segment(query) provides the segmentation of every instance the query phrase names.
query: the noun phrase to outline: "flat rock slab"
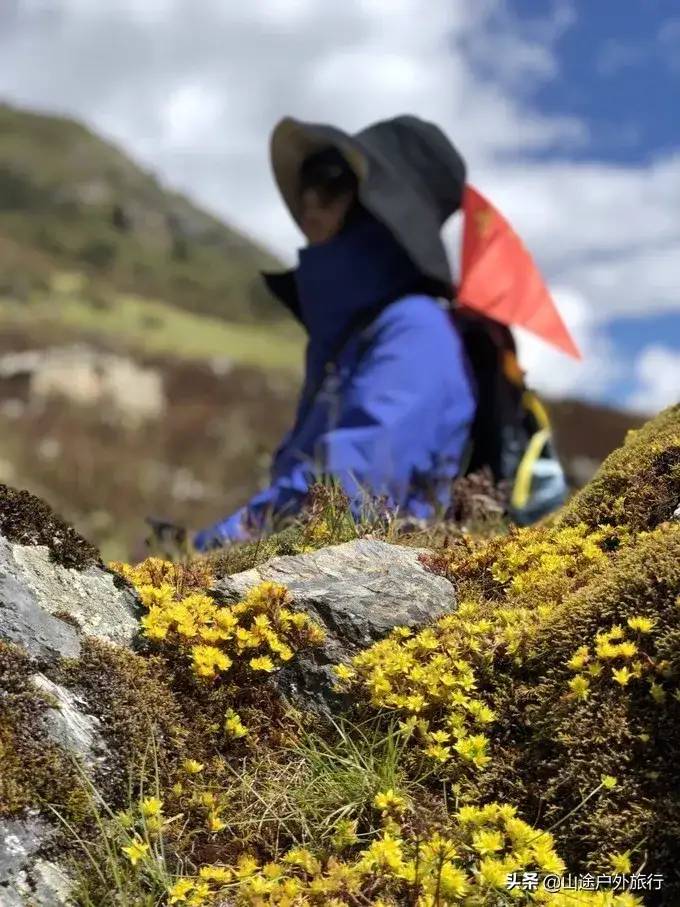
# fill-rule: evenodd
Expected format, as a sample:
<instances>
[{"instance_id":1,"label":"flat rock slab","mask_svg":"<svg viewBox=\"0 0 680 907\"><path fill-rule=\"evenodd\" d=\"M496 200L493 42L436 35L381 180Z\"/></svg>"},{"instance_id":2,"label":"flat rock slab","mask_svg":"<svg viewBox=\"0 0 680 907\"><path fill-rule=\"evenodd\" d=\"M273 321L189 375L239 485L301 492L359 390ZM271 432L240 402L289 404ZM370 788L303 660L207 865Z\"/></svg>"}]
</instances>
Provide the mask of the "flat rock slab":
<instances>
[{"instance_id":1,"label":"flat rock slab","mask_svg":"<svg viewBox=\"0 0 680 907\"><path fill-rule=\"evenodd\" d=\"M92 636L122 646L130 646L138 628L135 597L129 590L116 588L112 574L98 566L92 565L80 570L62 566L52 561L47 547L14 544L0 535L0 637L20 645L32 656L40 658L78 657L81 636Z\"/></svg>"},{"instance_id":2,"label":"flat rock slab","mask_svg":"<svg viewBox=\"0 0 680 907\"><path fill-rule=\"evenodd\" d=\"M334 680L331 670L333 664L348 660L357 652L384 637L396 626L418 628L454 610L456 602L453 586L445 579L427 571L418 560L421 550L368 539L361 539L302 555L277 557L253 569L221 579L213 591L217 598L225 603L239 600L247 590L263 581L274 581L286 586L293 596L296 607L306 612L326 629L327 639L322 648L301 656L292 664L280 670L272 679L296 705L326 712L330 706L337 708L342 702L331 690Z\"/></svg>"}]
</instances>

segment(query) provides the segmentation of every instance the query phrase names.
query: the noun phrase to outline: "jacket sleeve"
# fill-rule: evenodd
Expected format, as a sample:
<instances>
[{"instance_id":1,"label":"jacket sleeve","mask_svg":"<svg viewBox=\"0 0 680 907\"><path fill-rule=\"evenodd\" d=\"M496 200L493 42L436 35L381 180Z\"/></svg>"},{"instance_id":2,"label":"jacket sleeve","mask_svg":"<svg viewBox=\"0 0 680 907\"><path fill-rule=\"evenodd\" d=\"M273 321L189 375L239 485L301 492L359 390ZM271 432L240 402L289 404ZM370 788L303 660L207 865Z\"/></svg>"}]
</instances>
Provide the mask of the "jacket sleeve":
<instances>
[{"instance_id":1,"label":"jacket sleeve","mask_svg":"<svg viewBox=\"0 0 680 907\"><path fill-rule=\"evenodd\" d=\"M421 300L421 305L407 304L408 300L387 308L373 325L369 346L343 391L335 425L318 440L325 473L339 480L349 497L355 514L360 512L368 489L372 495L385 495L391 504L405 499L414 472L426 474L432 469L432 452L439 448L438 434L443 421L457 429L460 440L457 456L461 457L474 409L474 400L464 366L461 340L449 325L448 317L429 301ZM195 543L238 541L256 535L267 512L277 515L298 510L314 477L311 466L300 465L278 479L228 519L199 536ZM450 393L454 385L458 395Z\"/></svg>"}]
</instances>

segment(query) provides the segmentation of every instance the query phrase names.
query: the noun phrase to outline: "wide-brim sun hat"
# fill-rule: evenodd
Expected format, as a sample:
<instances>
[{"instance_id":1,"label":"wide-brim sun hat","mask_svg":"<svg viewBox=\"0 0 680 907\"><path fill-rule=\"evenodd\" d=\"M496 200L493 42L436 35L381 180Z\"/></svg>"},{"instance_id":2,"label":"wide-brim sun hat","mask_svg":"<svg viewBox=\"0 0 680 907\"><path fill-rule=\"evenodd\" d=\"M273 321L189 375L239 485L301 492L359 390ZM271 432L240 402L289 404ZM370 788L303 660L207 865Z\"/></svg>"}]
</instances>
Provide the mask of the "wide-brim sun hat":
<instances>
[{"instance_id":1,"label":"wide-brim sun hat","mask_svg":"<svg viewBox=\"0 0 680 907\"><path fill-rule=\"evenodd\" d=\"M329 147L336 147L357 175L359 201L372 215L386 226L423 275L447 287L453 285L448 257L441 236L442 225L461 207L466 179L466 166L462 156L439 127L415 116L405 115L378 122L353 135L330 125L305 122L288 117L281 120L272 132L270 146L271 164L279 191L296 223L301 224L300 172L303 161L312 154Z\"/></svg>"}]
</instances>

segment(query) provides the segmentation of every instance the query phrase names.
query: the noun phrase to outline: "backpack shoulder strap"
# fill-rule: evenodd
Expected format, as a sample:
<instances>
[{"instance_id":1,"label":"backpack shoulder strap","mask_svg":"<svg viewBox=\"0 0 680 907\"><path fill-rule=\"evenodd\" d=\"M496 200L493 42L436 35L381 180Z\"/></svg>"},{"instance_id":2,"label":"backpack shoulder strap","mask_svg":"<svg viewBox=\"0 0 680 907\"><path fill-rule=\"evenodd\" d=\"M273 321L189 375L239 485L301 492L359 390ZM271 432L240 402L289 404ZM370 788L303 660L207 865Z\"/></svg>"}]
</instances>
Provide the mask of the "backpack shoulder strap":
<instances>
[{"instance_id":1,"label":"backpack shoulder strap","mask_svg":"<svg viewBox=\"0 0 680 907\"><path fill-rule=\"evenodd\" d=\"M471 435L465 474L478 471L484 467L489 467L496 481L510 478L514 472L514 466L522 444L519 436L522 419L522 397L525 390L523 373L517 362L514 339L508 328L483 316L456 307L452 312L452 317L462 337L476 389L477 405Z\"/></svg>"}]
</instances>

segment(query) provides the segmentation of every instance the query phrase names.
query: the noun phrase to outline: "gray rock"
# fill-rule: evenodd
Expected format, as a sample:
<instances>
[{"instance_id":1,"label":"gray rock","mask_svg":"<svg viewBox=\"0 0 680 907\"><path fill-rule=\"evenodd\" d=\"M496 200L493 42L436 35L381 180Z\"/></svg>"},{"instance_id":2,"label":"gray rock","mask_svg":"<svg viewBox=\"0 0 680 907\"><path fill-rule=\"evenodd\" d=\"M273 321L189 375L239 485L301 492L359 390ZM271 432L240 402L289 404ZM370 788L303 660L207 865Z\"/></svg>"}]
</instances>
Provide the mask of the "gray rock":
<instances>
[{"instance_id":1,"label":"gray rock","mask_svg":"<svg viewBox=\"0 0 680 907\"><path fill-rule=\"evenodd\" d=\"M679 520L680 522L680 502L677 507L675 509L672 515L672 519Z\"/></svg>"},{"instance_id":2,"label":"gray rock","mask_svg":"<svg viewBox=\"0 0 680 907\"><path fill-rule=\"evenodd\" d=\"M272 675L272 680L296 706L326 714L331 706L336 709L348 704L331 690L334 683L331 665L349 660L353 654L384 637L395 626L420 627L456 609L456 601L453 586L446 580L425 570L418 560L419 550L370 539L361 539L308 554L277 557L256 568L225 578L217 583L213 592L219 601L236 602L250 588L265 580L281 583L289 589L298 608L305 611L326 630L327 640L323 647L301 655L294 662Z\"/></svg>"},{"instance_id":3,"label":"gray rock","mask_svg":"<svg viewBox=\"0 0 680 907\"><path fill-rule=\"evenodd\" d=\"M79 697L64 687L54 683L42 674L33 674L32 681L36 687L50 696L55 704L47 710L44 717L47 733L51 740L63 749L79 758L85 767L91 770L99 763L105 760L109 752L100 732L101 723L98 719L88 713L86 703Z\"/></svg>"},{"instance_id":4,"label":"gray rock","mask_svg":"<svg viewBox=\"0 0 680 907\"><path fill-rule=\"evenodd\" d=\"M58 865L40 857L40 850L49 840L51 833L49 826L34 814L26 817L0 820L0 907L63 907L68 904L72 883L68 876Z\"/></svg>"},{"instance_id":5,"label":"gray rock","mask_svg":"<svg viewBox=\"0 0 680 907\"><path fill-rule=\"evenodd\" d=\"M46 547L13 544L0 535L0 637L19 644L35 657L77 657L80 650L80 636L89 635L122 646L130 646L137 631L134 594L115 586L113 576L101 567L91 566L84 570L69 569L53 562Z\"/></svg>"},{"instance_id":6,"label":"gray rock","mask_svg":"<svg viewBox=\"0 0 680 907\"><path fill-rule=\"evenodd\" d=\"M33 657L52 657L58 655L66 657L77 657L80 651L80 644L77 631L70 625L46 612L37 604L35 596L14 576L4 572L0 566L0 638L21 645ZM0 537L0 565L3 563L3 548L9 545Z\"/></svg>"}]
</instances>

